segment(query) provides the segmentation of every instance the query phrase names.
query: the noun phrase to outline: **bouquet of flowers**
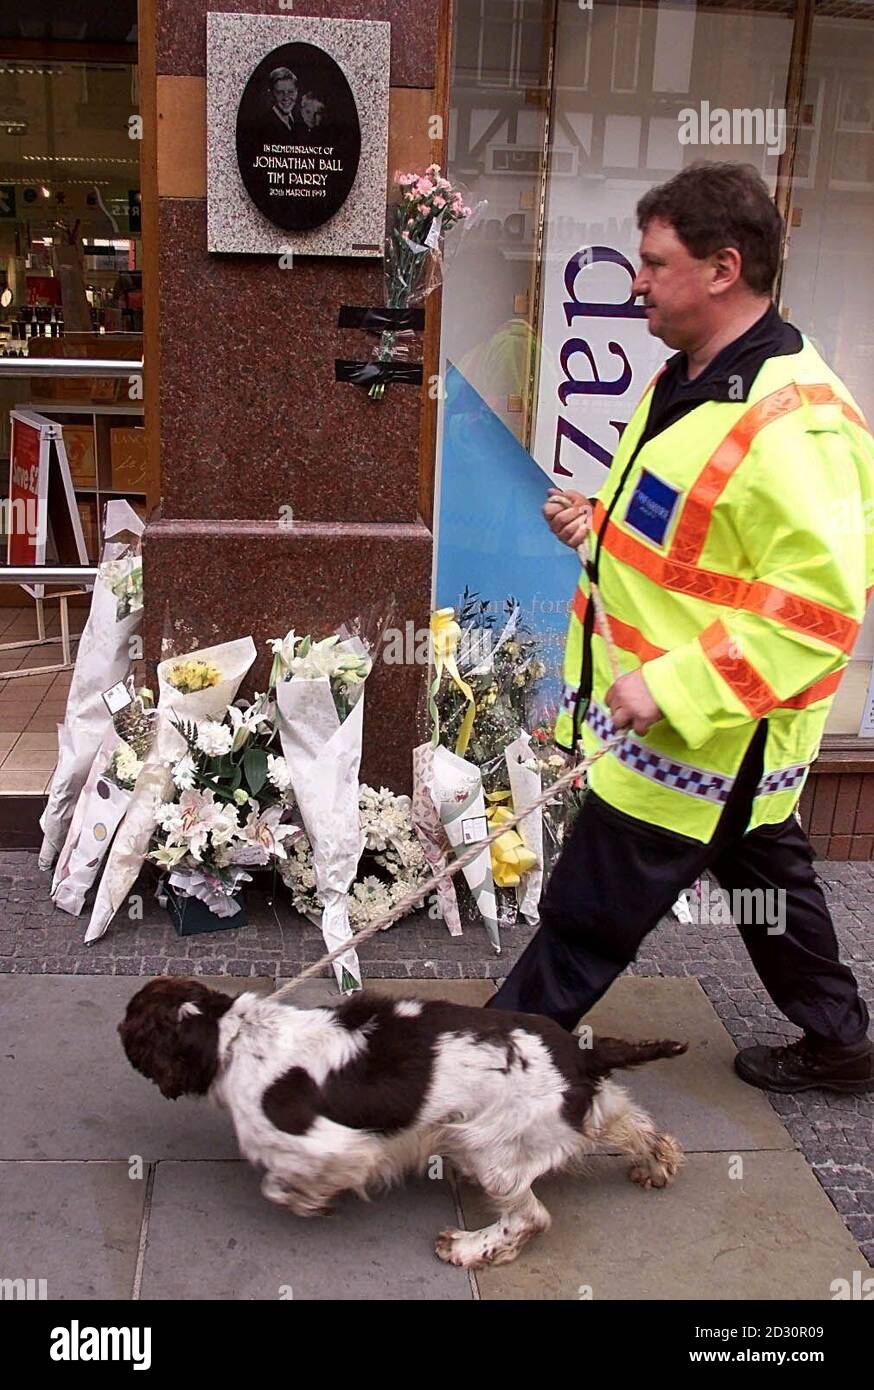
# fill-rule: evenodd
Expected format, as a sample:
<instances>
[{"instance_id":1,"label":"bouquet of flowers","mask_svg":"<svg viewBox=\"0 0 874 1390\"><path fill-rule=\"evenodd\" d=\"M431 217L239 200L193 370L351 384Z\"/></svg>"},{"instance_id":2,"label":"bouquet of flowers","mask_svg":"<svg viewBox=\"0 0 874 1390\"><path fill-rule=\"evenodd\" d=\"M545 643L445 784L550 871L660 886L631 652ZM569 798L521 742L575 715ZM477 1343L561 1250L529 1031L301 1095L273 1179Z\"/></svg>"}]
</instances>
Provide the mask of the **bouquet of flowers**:
<instances>
[{"instance_id":1,"label":"bouquet of flowers","mask_svg":"<svg viewBox=\"0 0 874 1390\"><path fill-rule=\"evenodd\" d=\"M127 808L153 737L155 713L150 690L142 690L136 695L131 688L131 702L115 715L99 747L76 805L66 840L57 861L51 891L56 906L74 915L81 914L86 894L96 877L119 823Z\"/></svg>"},{"instance_id":2,"label":"bouquet of flowers","mask_svg":"<svg viewBox=\"0 0 874 1390\"><path fill-rule=\"evenodd\" d=\"M489 828L496 827L539 795L541 787L539 761L526 732L532 719L538 683L546 672L537 641L522 619L521 606L510 596L500 609L465 589L457 623L452 661L442 660L453 679L442 681L439 636L435 641L435 677L431 689L432 742L448 745L434 755L446 769L448 746L478 770ZM529 921L536 922L543 868L542 813L538 810L492 844L489 879L480 872L479 883L488 911L498 913L494 886L501 901L501 919L512 922L519 907ZM443 609L431 620L439 622Z\"/></svg>"},{"instance_id":3,"label":"bouquet of flowers","mask_svg":"<svg viewBox=\"0 0 874 1390\"><path fill-rule=\"evenodd\" d=\"M156 809L170 795L173 785L172 771L186 753L186 743L178 724L222 721L257 653L251 637L197 650L184 658L169 658L158 664L158 696L155 734L109 855L85 937L86 943L100 938L127 897L146 858L156 823Z\"/></svg>"},{"instance_id":4,"label":"bouquet of flowers","mask_svg":"<svg viewBox=\"0 0 874 1390\"><path fill-rule=\"evenodd\" d=\"M102 696L126 677L131 667L131 637L139 630L142 618L142 564L140 546L144 524L131 506L119 498L106 503L105 539L87 620L80 639L63 721L58 730L58 760L45 809L40 819L43 840L39 856L39 868L50 870L66 840L75 807L103 739L112 727L112 716Z\"/></svg>"},{"instance_id":5,"label":"bouquet of flowers","mask_svg":"<svg viewBox=\"0 0 874 1390\"><path fill-rule=\"evenodd\" d=\"M276 746L275 711L266 696L259 696L250 704L239 703L229 706L220 720L208 719L197 722L173 717L173 723L186 748L171 770L174 793L156 807L157 828L148 857L168 872L168 880L177 897L198 899L217 917L230 918L241 911L236 894L241 883L251 878L243 869L285 859L285 842L302 834L298 827L283 820L290 793L289 770Z\"/></svg>"},{"instance_id":6,"label":"bouquet of flowers","mask_svg":"<svg viewBox=\"0 0 874 1390\"><path fill-rule=\"evenodd\" d=\"M365 845L347 901L350 924L355 930L387 914L405 897L428 878L428 865L412 824L410 798L394 794L385 787L376 790L362 783L359 789L359 817ZM317 890L313 848L305 835L293 844L288 857L279 864L279 874L291 891L294 908L318 923L324 905Z\"/></svg>"},{"instance_id":7,"label":"bouquet of flowers","mask_svg":"<svg viewBox=\"0 0 874 1390\"><path fill-rule=\"evenodd\" d=\"M473 690L459 672L459 643L462 634L452 609L437 609L432 615L430 628L434 675L429 687L428 706L432 722L431 743L418 746L413 752L414 822L433 868L438 872L448 860L448 850L484 839L488 833L482 778L479 768L465 757L478 712ZM485 849L462 870L496 952L500 950L497 911L489 853ZM446 730L440 719L440 703L444 671L449 675L454 695L457 690L463 704L459 707L458 730L452 751L440 742ZM461 929L454 889L447 877L438 894L450 934L460 934Z\"/></svg>"},{"instance_id":8,"label":"bouquet of flowers","mask_svg":"<svg viewBox=\"0 0 874 1390\"><path fill-rule=\"evenodd\" d=\"M356 630L345 627L318 642L291 632L271 643L274 659L271 681L275 694L280 738L300 816L312 849L314 886L322 903L321 930L328 950L334 950L351 936L347 894L355 877L365 841L359 813L359 773L362 749L364 684L373 664L372 652L378 639L375 630L364 639L360 621ZM340 990L360 988L361 974L356 951L350 950L333 963Z\"/></svg>"},{"instance_id":9,"label":"bouquet of flowers","mask_svg":"<svg viewBox=\"0 0 874 1390\"><path fill-rule=\"evenodd\" d=\"M458 668L473 696L476 710L463 754L481 769L486 794L506 788L505 749L519 736L520 730L532 728L538 685L546 673L537 638L524 623L521 606L512 596L505 599L501 609L465 588L458 616ZM469 715L469 704L456 682L443 682L434 695L440 741L451 747Z\"/></svg>"},{"instance_id":10,"label":"bouquet of flowers","mask_svg":"<svg viewBox=\"0 0 874 1390\"><path fill-rule=\"evenodd\" d=\"M474 210L465 205L461 192L440 174L440 165L431 164L422 175L407 173L397 175L396 182L400 192L400 199L395 208L394 224L386 243L385 263L386 301L389 308L406 308L420 303L441 281L441 237L457 223L471 218ZM410 329L389 329L382 331L379 345L374 351L377 362L389 362L408 352L405 340L413 335ZM385 380L376 380L367 393L374 398L381 399L385 390Z\"/></svg>"},{"instance_id":11,"label":"bouquet of flowers","mask_svg":"<svg viewBox=\"0 0 874 1390\"><path fill-rule=\"evenodd\" d=\"M508 830L494 841L491 846L493 879L500 890L514 890L518 909L530 924L536 924L539 919L539 900L543 879L543 808L536 808L515 827ZM532 749L530 736L523 731L516 740L505 748L505 761L509 790L490 793L488 817L492 828L505 822L516 812L533 803L540 795L542 788L540 765Z\"/></svg>"}]
</instances>

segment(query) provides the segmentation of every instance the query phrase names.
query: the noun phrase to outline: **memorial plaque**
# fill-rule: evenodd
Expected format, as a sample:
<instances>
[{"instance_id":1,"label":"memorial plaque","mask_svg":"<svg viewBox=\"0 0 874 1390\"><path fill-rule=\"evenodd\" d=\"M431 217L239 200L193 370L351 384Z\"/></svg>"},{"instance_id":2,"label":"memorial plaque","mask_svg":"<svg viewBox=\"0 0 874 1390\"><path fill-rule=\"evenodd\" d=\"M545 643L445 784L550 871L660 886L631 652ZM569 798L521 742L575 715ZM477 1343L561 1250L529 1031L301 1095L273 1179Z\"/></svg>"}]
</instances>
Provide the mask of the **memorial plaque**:
<instances>
[{"instance_id":1,"label":"memorial plaque","mask_svg":"<svg viewBox=\"0 0 874 1390\"><path fill-rule=\"evenodd\" d=\"M389 23L212 13L207 16L208 246L211 251L381 256L385 234L390 37Z\"/></svg>"}]
</instances>

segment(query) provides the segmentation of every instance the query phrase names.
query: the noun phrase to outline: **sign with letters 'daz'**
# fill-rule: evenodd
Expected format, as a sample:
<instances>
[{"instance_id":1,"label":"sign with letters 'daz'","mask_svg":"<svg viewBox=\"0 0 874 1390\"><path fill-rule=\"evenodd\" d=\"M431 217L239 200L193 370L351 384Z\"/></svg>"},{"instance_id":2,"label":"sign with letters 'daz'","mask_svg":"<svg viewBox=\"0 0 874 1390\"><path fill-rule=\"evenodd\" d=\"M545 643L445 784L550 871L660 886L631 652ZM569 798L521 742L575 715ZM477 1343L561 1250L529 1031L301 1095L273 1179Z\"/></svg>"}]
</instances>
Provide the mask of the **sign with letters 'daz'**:
<instances>
[{"instance_id":1,"label":"sign with letters 'daz'","mask_svg":"<svg viewBox=\"0 0 874 1390\"><path fill-rule=\"evenodd\" d=\"M210 251L380 257L384 239L389 83L390 25L386 22L210 13L207 17L208 245Z\"/></svg>"}]
</instances>

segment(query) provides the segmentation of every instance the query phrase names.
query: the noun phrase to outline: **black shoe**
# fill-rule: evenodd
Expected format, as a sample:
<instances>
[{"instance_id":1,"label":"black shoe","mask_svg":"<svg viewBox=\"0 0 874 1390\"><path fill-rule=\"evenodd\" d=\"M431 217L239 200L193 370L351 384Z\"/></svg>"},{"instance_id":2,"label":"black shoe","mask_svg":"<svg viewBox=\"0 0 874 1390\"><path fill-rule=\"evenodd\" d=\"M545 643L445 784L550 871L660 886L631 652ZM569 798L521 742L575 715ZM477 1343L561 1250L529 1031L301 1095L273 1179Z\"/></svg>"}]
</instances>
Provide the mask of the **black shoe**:
<instances>
[{"instance_id":1,"label":"black shoe","mask_svg":"<svg viewBox=\"0 0 874 1390\"><path fill-rule=\"evenodd\" d=\"M775 1047L760 1045L743 1049L735 1056L735 1070L742 1080L760 1089L785 1093L822 1089L841 1093L862 1094L874 1091L874 1045L868 1040L854 1048L817 1047L804 1037L791 1044Z\"/></svg>"}]
</instances>

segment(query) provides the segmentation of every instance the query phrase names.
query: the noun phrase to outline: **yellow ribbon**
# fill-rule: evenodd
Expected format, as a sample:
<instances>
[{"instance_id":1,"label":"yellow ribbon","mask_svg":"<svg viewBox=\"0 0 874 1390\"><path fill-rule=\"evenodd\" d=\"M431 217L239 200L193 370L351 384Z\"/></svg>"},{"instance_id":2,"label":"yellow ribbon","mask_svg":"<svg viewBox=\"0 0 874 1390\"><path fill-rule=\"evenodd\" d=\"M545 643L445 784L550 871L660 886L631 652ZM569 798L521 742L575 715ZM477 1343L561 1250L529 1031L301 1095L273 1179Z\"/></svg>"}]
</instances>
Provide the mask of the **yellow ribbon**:
<instances>
[{"instance_id":1,"label":"yellow ribbon","mask_svg":"<svg viewBox=\"0 0 874 1390\"><path fill-rule=\"evenodd\" d=\"M477 709L473 691L460 675L457 665L456 655L461 635L461 629L455 618L454 608L444 608L433 611L430 621L430 631L435 671L429 702L433 725L432 745L436 746L439 742L439 715L436 700L444 668L469 703L457 737L455 751L459 756L463 756L467 749Z\"/></svg>"},{"instance_id":2,"label":"yellow ribbon","mask_svg":"<svg viewBox=\"0 0 874 1390\"><path fill-rule=\"evenodd\" d=\"M491 843L491 863L493 878L496 886L503 888L518 886L522 877L538 864L537 856L527 847L516 829L510 829ZM487 818L493 830L513 817L512 808L498 803L509 800L511 793L507 791L487 794L486 799L494 804L487 808Z\"/></svg>"}]
</instances>

